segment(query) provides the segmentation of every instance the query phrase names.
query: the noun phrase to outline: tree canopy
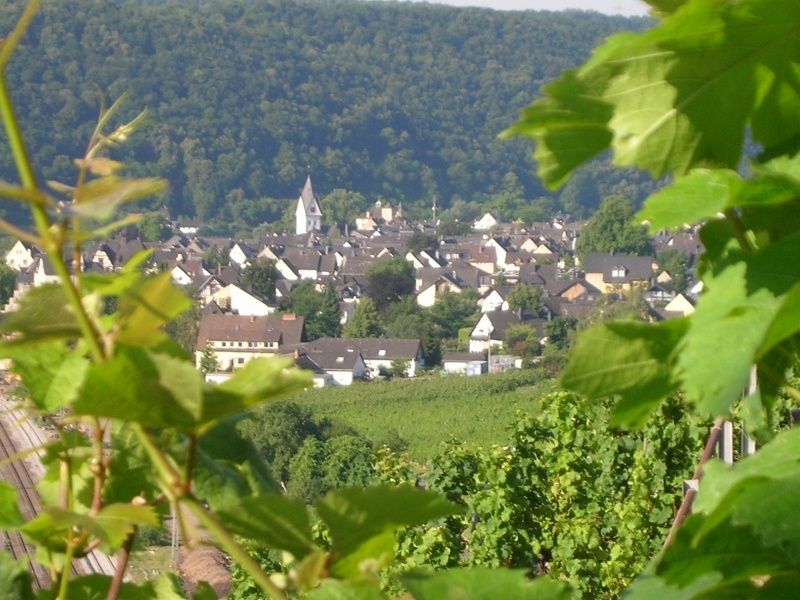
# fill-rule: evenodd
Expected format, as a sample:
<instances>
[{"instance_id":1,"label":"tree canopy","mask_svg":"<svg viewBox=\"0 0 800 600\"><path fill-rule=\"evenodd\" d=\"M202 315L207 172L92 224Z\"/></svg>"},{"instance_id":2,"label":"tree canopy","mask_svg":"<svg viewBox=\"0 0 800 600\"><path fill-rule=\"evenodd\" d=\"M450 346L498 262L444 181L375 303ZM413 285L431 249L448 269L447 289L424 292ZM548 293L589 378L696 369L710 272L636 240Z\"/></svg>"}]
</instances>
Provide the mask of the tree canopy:
<instances>
[{"instance_id":1,"label":"tree canopy","mask_svg":"<svg viewBox=\"0 0 800 600\"><path fill-rule=\"evenodd\" d=\"M645 227L636 222L634 218L634 208L630 201L621 197L614 196L605 199L599 209L588 222L579 235L576 247L577 254L582 257L592 252L607 253L624 253L644 255L652 252L652 242Z\"/></svg>"},{"instance_id":2,"label":"tree canopy","mask_svg":"<svg viewBox=\"0 0 800 600\"><path fill-rule=\"evenodd\" d=\"M97 89L114 98L130 90L131 107L148 107L151 125L118 152L131 172L165 177L171 185L163 198L173 215L194 215L222 226L280 221L287 208L292 209L309 168L320 196L339 188L361 194L371 202L381 198L429 207L435 195L443 209L455 199L488 199L500 193L504 180L515 181L516 197L533 198L548 194L530 173L523 142L501 142L496 136L541 84L587 57L592 45L615 31L644 28L649 21L582 13L507 12L405 3L207 0L199 3L72 0L46 3L9 67L9 81L18 102L19 116L43 178L72 183L72 162L95 125L99 103ZM24 0L0 2L0 23L14 23ZM10 153L0 144L0 179L12 180ZM329 222L339 222L353 213L335 204Z\"/></svg>"}]
</instances>

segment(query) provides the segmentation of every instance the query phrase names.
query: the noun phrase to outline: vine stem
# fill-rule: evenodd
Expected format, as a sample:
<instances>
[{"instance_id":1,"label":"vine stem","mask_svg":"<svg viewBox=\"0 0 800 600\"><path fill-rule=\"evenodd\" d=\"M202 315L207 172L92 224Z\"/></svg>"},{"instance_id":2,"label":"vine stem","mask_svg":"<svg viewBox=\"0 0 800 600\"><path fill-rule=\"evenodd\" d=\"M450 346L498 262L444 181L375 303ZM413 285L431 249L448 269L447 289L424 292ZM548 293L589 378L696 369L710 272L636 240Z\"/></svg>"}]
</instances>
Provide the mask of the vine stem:
<instances>
[{"instance_id":1,"label":"vine stem","mask_svg":"<svg viewBox=\"0 0 800 600\"><path fill-rule=\"evenodd\" d=\"M71 542L67 544L65 560L64 562L65 566L61 573L61 576L59 584L59 592L56 600L68 600L68 587L72 561L75 549L73 543Z\"/></svg>"},{"instance_id":2,"label":"vine stem","mask_svg":"<svg viewBox=\"0 0 800 600\"><path fill-rule=\"evenodd\" d=\"M126 539L120 551L117 561L117 567L108 591L107 600L116 600L120 594L124 576L133 546L136 534L135 529Z\"/></svg>"},{"instance_id":3,"label":"vine stem","mask_svg":"<svg viewBox=\"0 0 800 600\"><path fill-rule=\"evenodd\" d=\"M220 522L195 499L191 497L186 497L180 500L198 520L206 530L222 547L253 579L268 595L277 600L289 600L284 591L277 587L259 565L235 539Z\"/></svg>"},{"instance_id":4,"label":"vine stem","mask_svg":"<svg viewBox=\"0 0 800 600\"><path fill-rule=\"evenodd\" d=\"M748 253L753 253L755 249L747 236L747 232L738 213L733 209L729 208L724 210L725 217L733 228L736 238L742 250Z\"/></svg>"},{"instance_id":5,"label":"vine stem","mask_svg":"<svg viewBox=\"0 0 800 600\"><path fill-rule=\"evenodd\" d=\"M724 418L717 418L714 423L709 433L705 447L698 464L694 472L692 479L699 481L702 477L704 465L709 461L713 454L722 431L722 426L724 422ZM694 499L698 492L693 489L689 489L685 494L663 546L662 547L662 552L672 544L679 528L689 515L691 510Z\"/></svg>"}]
</instances>

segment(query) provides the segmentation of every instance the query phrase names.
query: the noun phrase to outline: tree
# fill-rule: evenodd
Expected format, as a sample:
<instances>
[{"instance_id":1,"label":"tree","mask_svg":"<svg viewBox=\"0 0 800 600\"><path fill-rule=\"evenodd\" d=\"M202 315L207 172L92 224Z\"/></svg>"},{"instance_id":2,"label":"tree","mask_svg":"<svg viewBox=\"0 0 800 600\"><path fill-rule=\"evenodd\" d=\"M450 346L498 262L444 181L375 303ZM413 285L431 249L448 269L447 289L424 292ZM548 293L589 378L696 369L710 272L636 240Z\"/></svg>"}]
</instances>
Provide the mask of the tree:
<instances>
[{"instance_id":1,"label":"tree","mask_svg":"<svg viewBox=\"0 0 800 600\"><path fill-rule=\"evenodd\" d=\"M429 367L438 364L441 360L441 345L443 334L441 327L433 321L429 311L421 313L417 312L400 314L390 321L386 329L387 336L391 338L406 339L419 339L422 345L426 363Z\"/></svg>"},{"instance_id":2,"label":"tree","mask_svg":"<svg viewBox=\"0 0 800 600\"><path fill-rule=\"evenodd\" d=\"M566 350L571 344L572 333L577 329L578 321L576 318L568 316L558 316L547 323L546 328L547 339L548 345L552 345L559 350Z\"/></svg>"},{"instance_id":3,"label":"tree","mask_svg":"<svg viewBox=\"0 0 800 600\"><path fill-rule=\"evenodd\" d=\"M216 355L211 348L207 346L203 351L200 360L200 371L204 374L214 373L219 370L220 365Z\"/></svg>"},{"instance_id":4,"label":"tree","mask_svg":"<svg viewBox=\"0 0 800 600\"><path fill-rule=\"evenodd\" d=\"M531 313L538 313L542 306L542 293L540 288L524 283L518 283L511 291L508 296L507 300L511 309Z\"/></svg>"},{"instance_id":5,"label":"tree","mask_svg":"<svg viewBox=\"0 0 800 600\"><path fill-rule=\"evenodd\" d=\"M687 255L679 250L673 249L668 249L659 253L657 259L661 268L669 273L673 280L663 285L678 292L682 292L686 290L688 278L688 259Z\"/></svg>"},{"instance_id":6,"label":"tree","mask_svg":"<svg viewBox=\"0 0 800 600\"><path fill-rule=\"evenodd\" d=\"M168 239L172 234L172 230L165 216L159 212L149 212L144 214L138 224L139 230L143 239L149 242L159 242Z\"/></svg>"},{"instance_id":7,"label":"tree","mask_svg":"<svg viewBox=\"0 0 800 600\"><path fill-rule=\"evenodd\" d=\"M230 260L228 252L215 245L213 245L204 251L203 256L203 262L206 267L211 270L215 270L222 266L226 266L230 264Z\"/></svg>"},{"instance_id":8,"label":"tree","mask_svg":"<svg viewBox=\"0 0 800 600\"><path fill-rule=\"evenodd\" d=\"M368 282L367 293L374 303L375 308L382 313L392 304L413 293L415 288L415 274L412 265L402 257L395 257L389 260L380 262L369 267L366 272L366 277Z\"/></svg>"},{"instance_id":9,"label":"tree","mask_svg":"<svg viewBox=\"0 0 800 600\"><path fill-rule=\"evenodd\" d=\"M313 283L304 281L292 290L289 297L289 305L292 311L305 318L305 331L308 338L312 340L322 337L338 337L341 332L341 314L339 304L340 300L338 295L331 285L326 286L323 292L319 292Z\"/></svg>"},{"instance_id":10,"label":"tree","mask_svg":"<svg viewBox=\"0 0 800 600\"><path fill-rule=\"evenodd\" d=\"M242 280L250 289L255 294L271 302L275 301L275 285L279 275L276 267L273 261L263 258L257 258L249 262L242 272Z\"/></svg>"},{"instance_id":11,"label":"tree","mask_svg":"<svg viewBox=\"0 0 800 600\"><path fill-rule=\"evenodd\" d=\"M508 326L506 330L503 343L506 350L512 354L525 358L531 358L540 354L541 349L539 342L539 337L536 331L528 325L522 323Z\"/></svg>"},{"instance_id":12,"label":"tree","mask_svg":"<svg viewBox=\"0 0 800 600\"><path fill-rule=\"evenodd\" d=\"M472 289L466 289L459 293L448 290L438 295L435 303L430 309L431 318L441 329L443 336L447 338L457 338L459 329L470 325L474 326L477 322L478 307L477 302L477 292Z\"/></svg>"},{"instance_id":13,"label":"tree","mask_svg":"<svg viewBox=\"0 0 800 600\"><path fill-rule=\"evenodd\" d=\"M633 207L629 200L619 197L609 197L604 200L600 208L588 222L579 235L575 250L582 259L589 253L595 252L602 253L624 253L645 255L652 252L652 243L645 228L641 225L635 222Z\"/></svg>"},{"instance_id":14,"label":"tree","mask_svg":"<svg viewBox=\"0 0 800 600\"><path fill-rule=\"evenodd\" d=\"M378 313L372 300L368 297L363 297L359 301L352 318L346 325L343 333L344 337L351 338L358 338L377 337L382 334L382 330Z\"/></svg>"},{"instance_id":15,"label":"tree","mask_svg":"<svg viewBox=\"0 0 800 600\"><path fill-rule=\"evenodd\" d=\"M415 231L406 243L406 248L408 251L415 252L427 251L431 253L435 251L438 245L438 240L436 236L422 231Z\"/></svg>"},{"instance_id":16,"label":"tree","mask_svg":"<svg viewBox=\"0 0 800 600\"><path fill-rule=\"evenodd\" d=\"M350 191L343 189L335 189L320 200L323 216L323 221L325 224L335 226L342 230L346 224L354 225L355 219L363 213L368 207L368 201L361 193Z\"/></svg>"},{"instance_id":17,"label":"tree","mask_svg":"<svg viewBox=\"0 0 800 600\"><path fill-rule=\"evenodd\" d=\"M320 424L314 417L310 409L291 402L279 402L265 405L252 412L249 419L241 420L237 427L254 445L269 466L274 476L284 483L289 480L289 463L307 439L325 439Z\"/></svg>"},{"instance_id":18,"label":"tree","mask_svg":"<svg viewBox=\"0 0 800 600\"><path fill-rule=\"evenodd\" d=\"M4 262L0 261L0 307L1 307L8 303L9 299L13 296L16 285L16 281L18 273Z\"/></svg>"}]
</instances>

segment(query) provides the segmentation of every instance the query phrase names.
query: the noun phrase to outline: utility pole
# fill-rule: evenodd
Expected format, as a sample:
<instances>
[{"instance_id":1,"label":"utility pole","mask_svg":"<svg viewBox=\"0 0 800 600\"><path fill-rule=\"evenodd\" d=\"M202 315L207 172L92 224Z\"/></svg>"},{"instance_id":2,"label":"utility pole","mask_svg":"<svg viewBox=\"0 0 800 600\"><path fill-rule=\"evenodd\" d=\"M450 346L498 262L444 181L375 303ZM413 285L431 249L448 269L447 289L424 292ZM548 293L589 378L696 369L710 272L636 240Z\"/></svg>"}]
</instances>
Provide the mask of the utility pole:
<instances>
[{"instance_id":1,"label":"utility pole","mask_svg":"<svg viewBox=\"0 0 800 600\"><path fill-rule=\"evenodd\" d=\"M433 197L433 204L432 208L433 216L433 220L434 234L436 233L437 227L437 220L436 216L437 206L437 199L435 194Z\"/></svg>"}]
</instances>

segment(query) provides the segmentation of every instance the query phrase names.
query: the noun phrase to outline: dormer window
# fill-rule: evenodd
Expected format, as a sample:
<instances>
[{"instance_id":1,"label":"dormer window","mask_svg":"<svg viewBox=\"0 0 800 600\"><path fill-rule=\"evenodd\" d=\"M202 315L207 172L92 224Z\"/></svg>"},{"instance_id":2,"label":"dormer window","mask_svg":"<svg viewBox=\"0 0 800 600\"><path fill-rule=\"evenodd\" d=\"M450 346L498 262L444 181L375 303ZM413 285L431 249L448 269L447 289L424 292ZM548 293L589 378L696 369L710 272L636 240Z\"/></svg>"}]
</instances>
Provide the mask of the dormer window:
<instances>
[{"instance_id":1,"label":"dormer window","mask_svg":"<svg viewBox=\"0 0 800 600\"><path fill-rule=\"evenodd\" d=\"M384 349L380 349L378 353L379 356L385 356L386 354L386 350Z\"/></svg>"},{"instance_id":2,"label":"dormer window","mask_svg":"<svg viewBox=\"0 0 800 600\"><path fill-rule=\"evenodd\" d=\"M626 276L627 270L625 267L619 266L617 266L612 269L612 277L615 278L622 278Z\"/></svg>"}]
</instances>

